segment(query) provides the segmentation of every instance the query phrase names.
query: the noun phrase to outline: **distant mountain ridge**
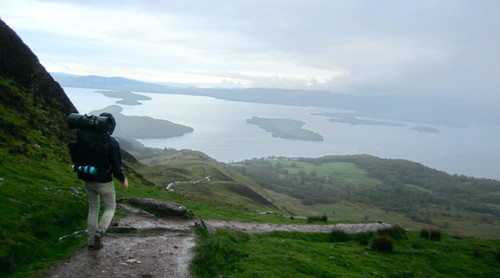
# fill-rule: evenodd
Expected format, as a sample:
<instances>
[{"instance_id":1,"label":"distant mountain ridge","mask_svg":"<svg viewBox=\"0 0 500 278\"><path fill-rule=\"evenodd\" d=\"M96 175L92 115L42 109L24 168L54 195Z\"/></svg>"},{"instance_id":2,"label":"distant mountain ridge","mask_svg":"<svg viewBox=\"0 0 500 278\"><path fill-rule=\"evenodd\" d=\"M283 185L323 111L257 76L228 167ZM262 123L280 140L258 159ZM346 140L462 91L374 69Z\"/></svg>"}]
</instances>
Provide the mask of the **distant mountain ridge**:
<instances>
[{"instance_id":1,"label":"distant mountain ridge","mask_svg":"<svg viewBox=\"0 0 500 278\"><path fill-rule=\"evenodd\" d=\"M120 77L105 77L96 75L92 75L84 76L71 74L60 72L51 72L50 74L60 83L65 84L62 86L81 88L102 88L99 86L108 86L114 89L121 86L124 90L127 86L132 87L144 88L140 86L150 87L151 91L157 88L162 90L166 87L179 88L195 88L195 86L187 84L176 83L168 82L154 83Z\"/></svg>"},{"instance_id":2,"label":"distant mountain ridge","mask_svg":"<svg viewBox=\"0 0 500 278\"><path fill-rule=\"evenodd\" d=\"M121 90L139 91L143 90L150 91L158 91L166 89L164 85L157 85L140 81L125 78L121 77L105 77L93 75L86 76L82 76L74 75L63 73L50 73L61 85L65 87L88 88L98 89Z\"/></svg>"},{"instance_id":3,"label":"distant mountain ridge","mask_svg":"<svg viewBox=\"0 0 500 278\"><path fill-rule=\"evenodd\" d=\"M384 119L442 125L462 126L473 123L482 123L500 125L500 115L494 105L488 106L481 106L462 99L447 97L424 97L389 95L356 95L336 94L328 91L308 90L296 90L261 88L242 88L238 89L222 88L199 88L187 85L182 86L178 84L170 85L155 84L118 77L84 76L71 75L59 73L52 73L55 79L64 87L73 87L115 90L126 90L140 92L193 95L198 96L206 96L233 101L298 106L313 106L338 109L354 110L364 117L380 118Z\"/></svg>"}]
</instances>

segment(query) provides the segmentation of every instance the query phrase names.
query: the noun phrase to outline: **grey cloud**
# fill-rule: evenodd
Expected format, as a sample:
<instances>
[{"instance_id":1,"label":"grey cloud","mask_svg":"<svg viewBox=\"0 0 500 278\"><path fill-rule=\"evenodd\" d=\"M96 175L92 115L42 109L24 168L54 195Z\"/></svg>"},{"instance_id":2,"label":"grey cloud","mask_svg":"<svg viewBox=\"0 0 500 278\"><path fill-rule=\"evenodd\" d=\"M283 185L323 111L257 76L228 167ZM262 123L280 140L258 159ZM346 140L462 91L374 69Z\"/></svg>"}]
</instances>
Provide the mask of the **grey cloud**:
<instances>
[{"instance_id":1,"label":"grey cloud","mask_svg":"<svg viewBox=\"0 0 500 278\"><path fill-rule=\"evenodd\" d=\"M140 0L114 1L83 0L70 2L78 7L113 12L120 12L129 17L119 23L102 21L110 27L101 39L81 41L69 35L49 36L43 49L53 57L60 53L70 60L71 53L76 52L74 60L92 62L92 56L104 63L113 63L116 68L123 66L166 68L171 71L218 72L220 79L239 71L240 77L227 83L235 83L245 79L247 83L283 87L312 87L357 93L412 94L440 94L469 96L474 93L498 99L500 57L497 53L500 48L500 1L437 0L409 1L390 0L386 1L357 0L349 1L314 0L310 1L289 0L197 1L144 1ZM297 68L304 68L304 78L276 72L292 64ZM307 69L332 72L329 78L308 75ZM281 65L264 76L271 65ZM42 37L39 32L26 35ZM63 4L69 1L50 1ZM262 74L248 73L261 70Z\"/></svg>"}]
</instances>

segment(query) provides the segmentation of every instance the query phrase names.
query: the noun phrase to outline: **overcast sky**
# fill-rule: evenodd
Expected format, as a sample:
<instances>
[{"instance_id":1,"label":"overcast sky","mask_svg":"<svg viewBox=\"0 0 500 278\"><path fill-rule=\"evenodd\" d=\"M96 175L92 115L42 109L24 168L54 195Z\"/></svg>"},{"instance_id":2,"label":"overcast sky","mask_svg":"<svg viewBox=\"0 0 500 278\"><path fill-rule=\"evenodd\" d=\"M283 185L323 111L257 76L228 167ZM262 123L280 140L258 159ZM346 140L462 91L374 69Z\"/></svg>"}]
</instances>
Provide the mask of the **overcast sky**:
<instances>
[{"instance_id":1,"label":"overcast sky","mask_svg":"<svg viewBox=\"0 0 500 278\"><path fill-rule=\"evenodd\" d=\"M48 1L0 0L0 17L16 32L38 57L48 71L87 75L120 76L145 81L187 83L205 87L226 86L320 89L339 93L366 94L449 95L488 101L499 101L500 94L500 0L415 0L411 1L343 0L251 0L247 1L227 0L171 1L151 0L114 0Z\"/></svg>"}]
</instances>

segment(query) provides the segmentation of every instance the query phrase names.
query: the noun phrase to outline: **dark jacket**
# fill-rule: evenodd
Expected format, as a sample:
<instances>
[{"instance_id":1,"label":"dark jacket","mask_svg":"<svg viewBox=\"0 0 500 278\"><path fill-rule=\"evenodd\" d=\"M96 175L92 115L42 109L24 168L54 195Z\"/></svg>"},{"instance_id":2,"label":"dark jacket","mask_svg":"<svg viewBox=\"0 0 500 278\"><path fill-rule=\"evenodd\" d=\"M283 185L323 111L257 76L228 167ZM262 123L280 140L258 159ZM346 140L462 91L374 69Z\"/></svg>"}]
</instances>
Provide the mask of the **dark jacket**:
<instances>
[{"instance_id":1,"label":"dark jacket","mask_svg":"<svg viewBox=\"0 0 500 278\"><path fill-rule=\"evenodd\" d=\"M106 181L111 181L112 177L112 175L116 178L122 182L124 181L125 177L123 171L122 164L120 147L118 142L115 138L111 137L110 138L110 145L111 143L109 157L111 170L109 174L109 180Z\"/></svg>"}]
</instances>

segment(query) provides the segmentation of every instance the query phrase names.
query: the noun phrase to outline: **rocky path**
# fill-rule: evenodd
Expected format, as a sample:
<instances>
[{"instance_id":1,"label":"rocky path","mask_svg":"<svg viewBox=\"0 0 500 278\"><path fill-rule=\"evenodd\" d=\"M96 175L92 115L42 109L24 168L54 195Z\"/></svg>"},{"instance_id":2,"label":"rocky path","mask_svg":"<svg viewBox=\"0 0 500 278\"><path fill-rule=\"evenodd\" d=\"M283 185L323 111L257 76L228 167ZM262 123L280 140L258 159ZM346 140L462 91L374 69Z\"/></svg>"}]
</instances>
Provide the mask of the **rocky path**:
<instances>
[{"instance_id":1,"label":"rocky path","mask_svg":"<svg viewBox=\"0 0 500 278\"><path fill-rule=\"evenodd\" d=\"M161 219L140 211L126 207L128 215L120 220L113 228L114 232L103 238L104 248L98 251L91 251L84 247L72 257L60 263L52 268L49 277L164 277L190 277L189 266L194 254L195 239L194 230L195 220ZM329 232L335 229L351 232L371 231L390 226L382 223L360 224L313 225L290 225L259 223L248 223L233 221L208 220L204 223L210 228L225 228L237 230L249 233L255 233L275 231Z\"/></svg>"},{"instance_id":2,"label":"rocky path","mask_svg":"<svg viewBox=\"0 0 500 278\"><path fill-rule=\"evenodd\" d=\"M194 227L194 220L189 221L173 219L161 219L142 212L131 210L125 218L120 219L116 227L110 227L117 232L107 234L103 239L104 247L98 251L93 251L83 248L69 259L60 263L53 268L49 277L137 277L190 277L189 266L193 256L193 248L195 244Z\"/></svg>"}]
</instances>

